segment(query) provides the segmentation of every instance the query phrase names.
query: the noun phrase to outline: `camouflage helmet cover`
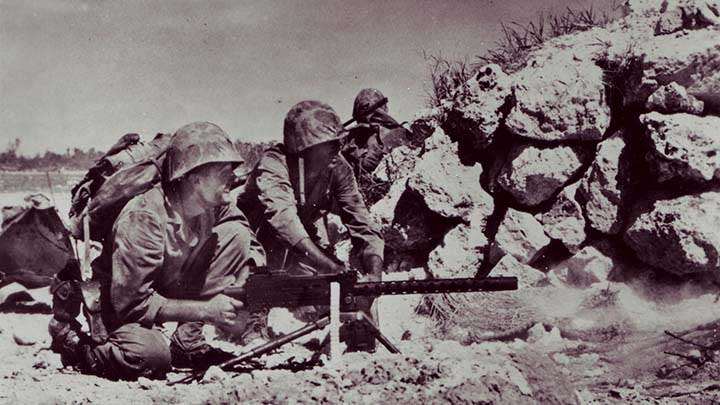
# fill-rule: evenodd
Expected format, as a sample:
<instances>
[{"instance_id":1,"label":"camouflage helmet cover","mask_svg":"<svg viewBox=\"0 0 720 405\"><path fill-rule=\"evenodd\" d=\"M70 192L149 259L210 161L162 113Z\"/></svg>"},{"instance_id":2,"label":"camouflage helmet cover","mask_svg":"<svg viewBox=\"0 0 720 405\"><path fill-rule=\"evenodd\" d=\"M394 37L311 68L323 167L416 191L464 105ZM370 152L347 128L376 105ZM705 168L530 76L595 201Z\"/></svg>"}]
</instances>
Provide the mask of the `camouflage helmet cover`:
<instances>
[{"instance_id":1,"label":"camouflage helmet cover","mask_svg":"<svg viewBox=\"0 0 720 405\"><path fill-rule=\"evenodd\" d=\"M293 154L297 154L310 147L319 144L331 141L340 141L343 137L338 135L344 132L340 118L334 110L328 105L319 101L307 100L299 103L292 107L285 118L283 136L284 140L284 144L288 153Z\"/></svg>"},{"instance_id":2,"label":"camouflage helmet cover","mask_svg":"<svg viewBox=\"0 0 720 405\"><path fill-rule=\"evenodd\" d=\"M361 123L367 123L366 113L369 108L376 103L385 98L385 97L379 90L372 88L365 88L360 91L356 97L354 102L352 115L355 120ZM387 103L378 109L387 113L388 110Z\"/></svg>"},{"instance_id":3,"label":"camouflage helmet cover","mask_svg":"<svg viewBox=\"0 0 720 405\"><path fill-rule=\"evenodd\" d=\"M179 128L172 137L165 156L163 177L165 181L170 182L178 179L197 167L210 163L233 163L240 164L244 161L225 132L218 126L209 122L195 122Z\"/></svg>"}]
</instances>

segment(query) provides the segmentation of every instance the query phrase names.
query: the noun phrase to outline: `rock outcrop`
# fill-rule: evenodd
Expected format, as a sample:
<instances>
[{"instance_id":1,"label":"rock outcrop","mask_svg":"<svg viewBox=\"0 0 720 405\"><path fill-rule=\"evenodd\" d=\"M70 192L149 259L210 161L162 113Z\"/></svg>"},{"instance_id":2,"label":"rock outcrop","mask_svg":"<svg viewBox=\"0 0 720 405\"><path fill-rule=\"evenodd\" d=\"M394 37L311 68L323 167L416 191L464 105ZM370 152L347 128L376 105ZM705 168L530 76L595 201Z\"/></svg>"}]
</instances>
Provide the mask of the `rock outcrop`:
<instances>
[{"instance_id":1,"label":"rock outcrop","mask_svg":"<svg viewBox=\"0 0 720 405\"><path fill-rule=\"evenodd\" d=\"M419 149L397 151L390 155L375 175L380 180L393 183L387 195L371 209L386 235L388 260L426 268L436 275L446 277L473 276L479 270L517 274L523 286L535 286L549 267L551 278L562 285L585 288L606 279L612 268L636 266L638 258L650 267L678 274L719 271L720 194L716 191L720 185L720 26L717 21L720 9L716 0L629 0L626 17L603 26L551 39L522 57L526 65L507 74L497 65L483 66L421 120L425 128L439 128ZM608 242L614 249L595 249L599 242Z\"/></svg>"},{"instance_id":2,"label":"rock outcrop","mask_svg":"<svg viewBox=\"0 0 720 405\"><path fill-rule=\"evenodd\" d=\"M627 162L622 159L626 144L622 133L617 133L599 144L595 158L590 168L581 182L580 191L583 197L586 215L591 228L606 234L615 234L620 231L622 223L620 212L622 201L622 192L626 184L626 177L622 175L627 172Z\"/></svg>"},{"instance_id":3,"label":"rock outcrop","mask_svg":"<svg viewBox=\"0 0 720 405\"><path fill-rule=\"evenodd\" d=\"M528 138L546 141L569 140L600 140L610 124L610 108L606 102L602 69L590 61L559 61L551 60L540 66L531 66L519 72L514 78L513 93L516 102L506 119L506 126L514 134Z\"/></svg>"},{"instance_id":4,"label":"rock outcrop","mask_svg":"<svg viewBox=\"0 0 720 405\"><path fill-rule=\"evenodd\" d=\"M562 192L558 195L550 210L544 213L535 216L542 224L545 232L550 238L561 241L566 248L572 253L576 252L587 238L585 230L586 222L581 205L576 198L577 191L580 183L575 183L564 188Z\"/></svg>"},{"instance_id":5,"label":"rock outcrop","mask_svg":"<svg viewBox=\"0 0 720 405\"><path fill-rule=\"evenodd\" d=\"M659 175L658 180L663 181L675 179L698 181L709 181L720 177L720 117L702 117L686 114L679 114L665 115L655 112L639 117L647 129L647 136L651 139L652 149L650 156L653 167Z\"/></svg>"},{"instance_id":6,"label":"rock outcrop","mask_svg":"<svg viewBox=\"0 0 720 405\"><path fill-rule=\"evenodd\" d=\"M495 238L490 248L489 259L491 263L497 263L504 255L513 255L520 263L530 264L535 260L546 246L550 243L550 239L544 232L542 224L537 221L531 214L509 208L495 236Z\"/></svg>"},{"instance_id":7,"label":"rock outcrop","mask_svg":"<svg viewBox=\"0 0 720 405\"><path fill-rule=\"evenodd\" d=\"M707 192L702 194L685 196L675 199L657 201L651 211L640 215L625 233L624 238L629 247L633 249L640 260L664 271L681 275L691 273L720 271L720 263L718 253L720 249L720 192Z\"/></svg>"},{"instance_id":8,"label":"rock outcrop","mask_svg":"<svg viewBox=\"0 0 720 405\"><path fill-rule=\"evenodd\" d=\"M447 117L443 124L443 128L453 139L458 140L474 151L482 151L493 141L494 135L500 124L502 116L500 111L506 103L511 93L511 83L508 76L501 69L498 65L492 64L480 68L474 76L456 91L447 111Z\"/></svg>"},{"instance_id":9,"label":"rock outcrop","mask_svg":"<svg viewBox=\"0 0 720 405\"><path fill-rule=\"evenodd\" d=\"M524 144L518 144L511 151L506 163L499 173L498 183L502 188L513 196L518 203L527 206L534 206L546 201L561 189L582 167L585 156L584 151L576 147L567 146L540 147Z\"/></svg>"}]
</instances>

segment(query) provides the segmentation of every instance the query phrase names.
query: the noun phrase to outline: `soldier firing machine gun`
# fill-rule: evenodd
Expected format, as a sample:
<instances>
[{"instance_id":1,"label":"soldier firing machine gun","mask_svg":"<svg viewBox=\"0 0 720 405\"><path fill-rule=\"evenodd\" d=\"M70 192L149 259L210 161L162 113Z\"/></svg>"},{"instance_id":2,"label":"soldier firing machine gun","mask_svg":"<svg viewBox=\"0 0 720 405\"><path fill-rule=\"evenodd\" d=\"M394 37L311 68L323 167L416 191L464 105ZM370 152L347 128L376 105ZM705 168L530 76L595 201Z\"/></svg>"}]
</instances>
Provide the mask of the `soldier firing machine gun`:
<instances>
[{"instance_id":1,"label":"soldier firing machine gun","mask_svg":"<svg viewBox=\"0 0 720 405\"><path fill-rule=\"evenodd\" d=\"M377 297L385 295L449 293L476 292L492 292L518 289L517 278L500 276L479 278L459 278L372 282L359 282L356 271L328 274L295 276L282 272L272 272L265 269L260 269L249 276L244 286L227 288L223 293L246 303L245 308L251 311L276 307L294 308L311 305L331 305L330 315L309 323L297 330L242 354L219 365L221 369L230 371L248 360L261 356L299 338L324 328L334 322L346 323L359 321L367 324L377 340L391 353L400 353L388 338L384 336L372 320L363 312L358 310L357 297ZM204 370L198 370L179 380L168 384L187 383L204 376Z\"/></svg>"}]
</instances>

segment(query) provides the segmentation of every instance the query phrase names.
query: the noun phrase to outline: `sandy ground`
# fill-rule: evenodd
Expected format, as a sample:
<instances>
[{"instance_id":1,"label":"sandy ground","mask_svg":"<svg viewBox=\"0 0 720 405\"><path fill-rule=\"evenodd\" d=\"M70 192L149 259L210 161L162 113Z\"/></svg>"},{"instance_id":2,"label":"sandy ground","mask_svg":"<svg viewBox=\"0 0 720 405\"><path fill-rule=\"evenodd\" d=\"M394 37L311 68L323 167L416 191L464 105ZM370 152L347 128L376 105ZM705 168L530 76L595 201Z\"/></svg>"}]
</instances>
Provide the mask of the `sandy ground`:
<instances>
[{"instance_id":1,"label":"sandy ground","mask_svg":"<svg viewBox=\"0 0 720 405\"><path fill-rule=\"evenodd\" d=\"M302 363L313 353L299 345L292 345L262 360L263 368L226 373L211 369L203 380L187 385L167 386L165 380L111 381L63 369L56 354L50 352L46 326L50 316L37 304L34 309L21 306L0 315L0 403L128 403L221 403L234 402L269 403L406 403L664 403L706 403L720 400L720 385L713 384L717 376L708 362L702 376L674 375L659 379L661 368L681 364L663 351L671 351L693 356L692 347L662 334L665 327L677 330L701 319L680 321L667 317L654 319L660 323L650 327L619 316L607 321L581 322L581 328L555 318L555 323L538 323L517 336L499 341L471 343L448 339L412 310L418 298L388 297L381 302L382 328L400 347L402 354L391 354L383 349L374 354L360 353L346 354L339 360L306 370L294 371L287 369ZM215 341L212 327L206 333L214 344L240 352L241 348L226 342ZM699 297L690 307L711 303L714 297L708 294ZM605 309L607 313L624 311L622 302ZM271 322L285 319L281 311L271 316ZM33 291L40 301L48 299L41 291ZM696 339L708 338L708 333L697 334ZM171 374L167 379L174 380L183 374ZM164 328L168 335L172 332L172 324Z\"/></svg>"},{"instance_id":2,"label":"sandy ground","mask_svg":"<svg viewBox=\"0 0 720 405\"><path fill-rule=\"evenodd\" d=\"M0 403L218 403L239 402L262 403L628 403L707 403L720 400L720 372L714 357L698 367L700 362L718 354L713 350L698 354L697 348L664 335L663 330L682 331L720 319L716 294L693 285L654 286L650 295L647 288L614 283L581 290L549 286L521 291L474 295L451 326L437 324L414 312L421 297L385 297L380 300L381 329L403 352L394 356L383 349L374 354L361 353L347 354L340 359L298 371L312 353L301 345L291 345L262 359L263 368L226 373L211 369L202 381L170 387L165 380L113 381L82 375L61 366L58 356L48 350L49 293L44 289L32 291L33 301L0 310ZM299 325L292 325L286 310L273 310L269 321L277 331L286 332ZM707 345L719 340L714 325L687 335ZM205 328L211 342L238 353L246 349L216 339L211 327ZM64 193L54 193L61 217L66 215L69 202ZM25 193L2 193L3 206L21 202ZM0 292L0 302L12 290L7 287ZM173 325L165 325L166 336L171 335ZM665 351L682 354L688 358L667 355ZM177 379L183 374L170 374L169 380ZM667 371L687 363L677 371ZM665 297L659 301L648 296Z\"/></svg>"}]
</instances>

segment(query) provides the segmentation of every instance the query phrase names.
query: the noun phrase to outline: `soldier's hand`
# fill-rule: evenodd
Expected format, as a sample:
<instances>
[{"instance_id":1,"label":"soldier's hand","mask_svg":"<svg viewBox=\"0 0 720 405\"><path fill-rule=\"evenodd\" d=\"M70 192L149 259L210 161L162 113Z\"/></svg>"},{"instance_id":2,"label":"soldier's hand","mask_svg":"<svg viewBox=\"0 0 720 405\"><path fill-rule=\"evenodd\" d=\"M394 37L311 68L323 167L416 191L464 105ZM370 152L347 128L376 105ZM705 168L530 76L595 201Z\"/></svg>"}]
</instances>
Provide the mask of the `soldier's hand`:
<instances>
[{"instance_id":1,"label":"soldier's hand","mask_svg":"<svg viewBox=\"0 0 720 405\"><path fill-rule=\"evenodd\" d=\"M363 262L363 266L364 274L368 275L372 275L380 279L382 273L384 269L384 264L382 258L377 255L371 254L365 256Z\"/></svg>"},{"instance_id":2,"label":"soldier's hand","mask_svg":"<svg viewBox=\"0 0 720 405\"><path fill-rule=\"evenodd\" d=\"M243 308L243 303L240 301L223 294L218 294L207 302L207 309L209 321L217 325L227 327L232 327L235 323L237 319L237 312Z\"/></svg>"}]
</instances>

